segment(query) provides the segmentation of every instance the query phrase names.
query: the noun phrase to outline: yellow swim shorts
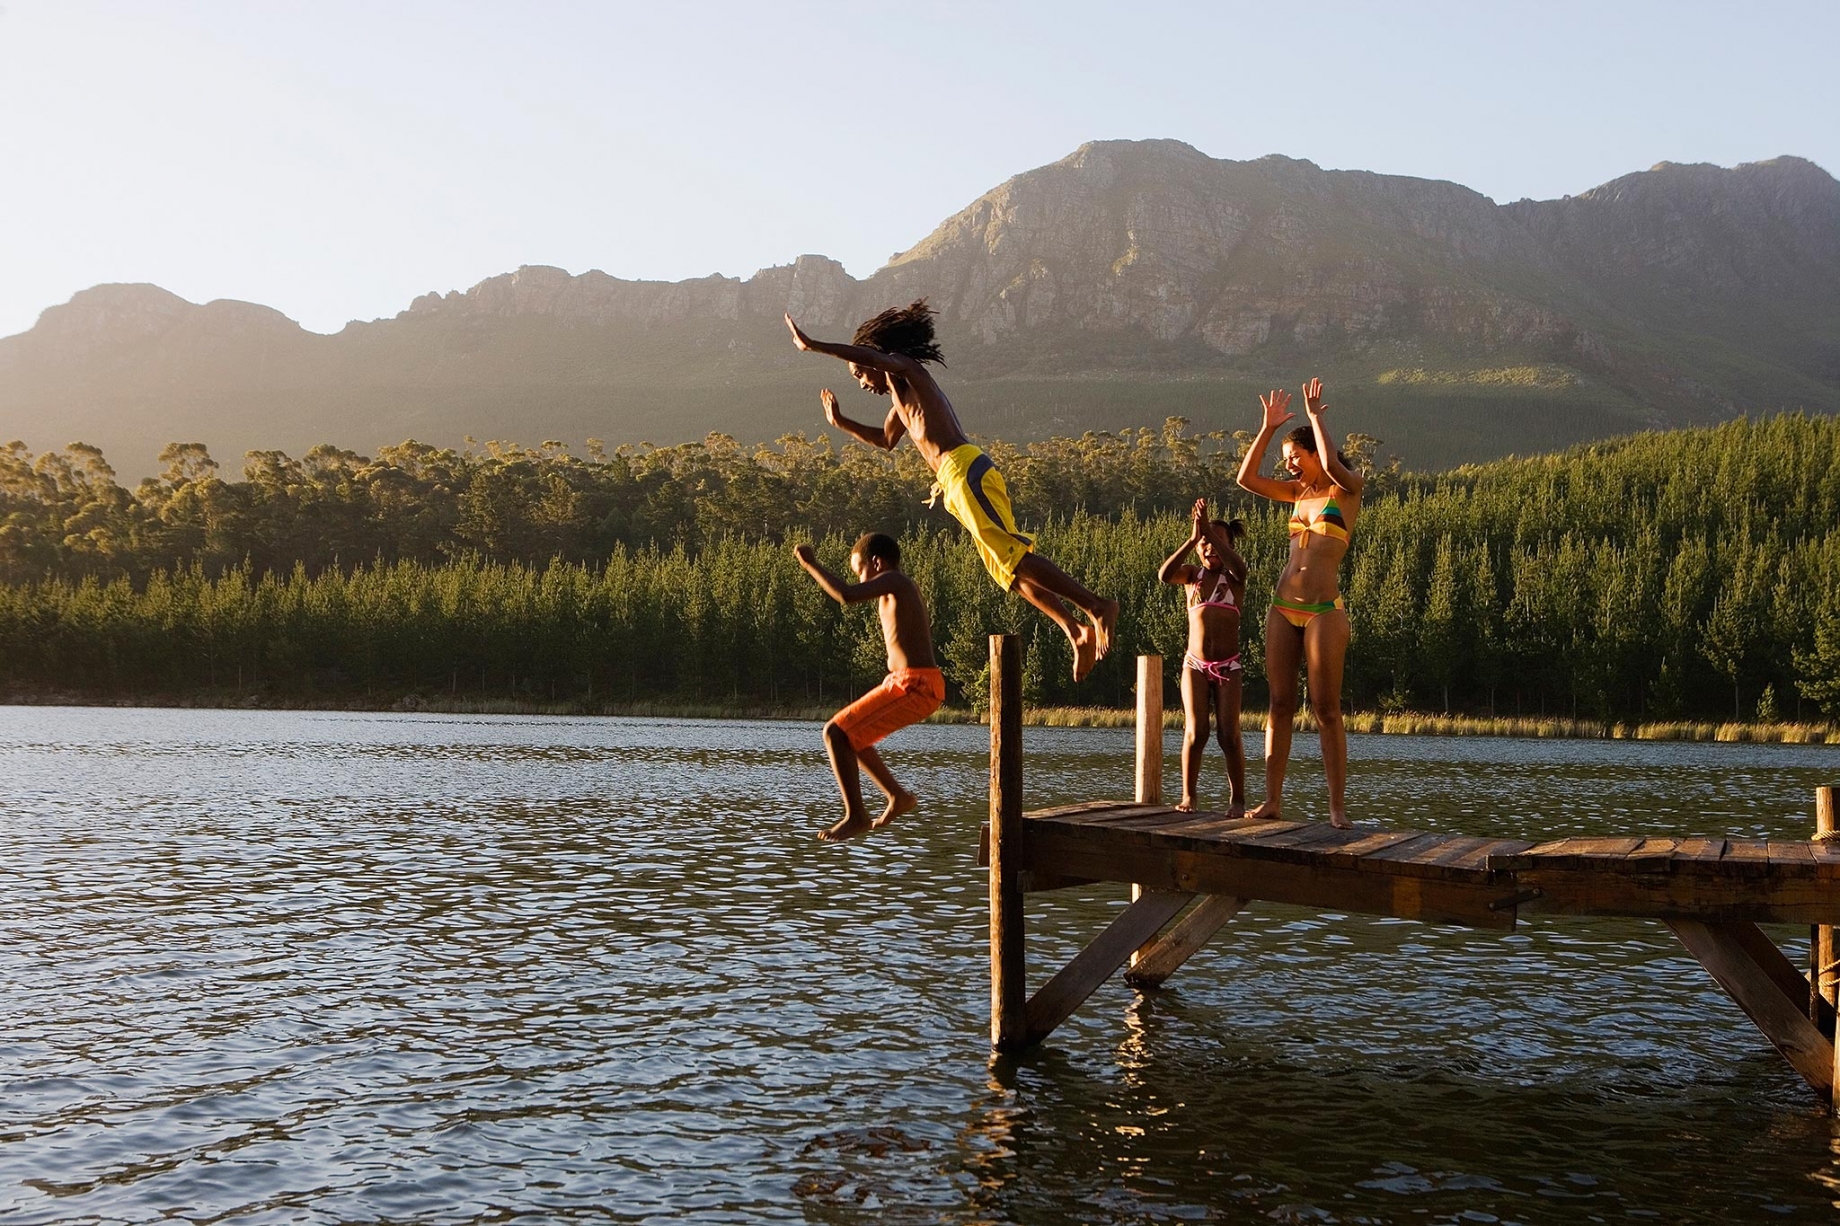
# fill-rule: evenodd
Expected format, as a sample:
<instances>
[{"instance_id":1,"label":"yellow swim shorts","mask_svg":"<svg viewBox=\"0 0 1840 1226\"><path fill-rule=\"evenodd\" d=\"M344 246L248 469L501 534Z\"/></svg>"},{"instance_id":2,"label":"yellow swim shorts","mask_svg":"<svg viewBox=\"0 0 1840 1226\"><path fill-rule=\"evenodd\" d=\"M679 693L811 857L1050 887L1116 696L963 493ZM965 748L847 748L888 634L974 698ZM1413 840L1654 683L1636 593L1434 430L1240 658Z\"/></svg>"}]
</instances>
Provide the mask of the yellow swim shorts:
<instances>
[{"instance_id":1,"label":"yellow swim shorts","mask_svg":"<svg viewBox=\"0 0 1840 1226\"><path fill-rule=\"evenodd\" d=\"M987 571L998 585L1007 590L1014 586L1016 568L1023 556L1033 549L1033 539L1017 532L1004 478L980 448L968 443L947 453L936 472L936 482L947 510L970 532Z\"/></svg>"}]
</instances>

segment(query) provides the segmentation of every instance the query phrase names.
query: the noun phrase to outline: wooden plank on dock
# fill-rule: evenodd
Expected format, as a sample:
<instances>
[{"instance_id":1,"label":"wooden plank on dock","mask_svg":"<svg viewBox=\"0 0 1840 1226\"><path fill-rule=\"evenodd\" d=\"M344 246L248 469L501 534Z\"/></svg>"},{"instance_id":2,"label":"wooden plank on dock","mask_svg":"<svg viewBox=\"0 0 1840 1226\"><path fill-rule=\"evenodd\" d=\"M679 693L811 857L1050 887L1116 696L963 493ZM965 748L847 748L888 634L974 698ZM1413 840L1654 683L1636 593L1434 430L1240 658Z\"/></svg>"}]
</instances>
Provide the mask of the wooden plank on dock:
<instances>
[{"instance_id":1,"label":"wooden plank on dock","mask_svg":"<svg viewBox=\"0 0 1840 1226\"><path fill-rule=\"evenodd\" d=\"M1513 887L1477 872L1461 880L1407 875L1362 868L1340 868L1325 864L1297 864L1245 856L1237 846L1193 841L1193 846L1141 846L1100 840L1091 830L1047 825L1031 830L1028 845L1031 865L1054 873L1140 883L1153 888L1219 894L1329 909L1507 930L1513 927L1515 909L1498 905L1513 894Z\"/></svg>"},{"instance_id":2,"label":"wooden plank on dock","mask_svg":"<svg viewBox=\"0 0 1840 1226\"><path fill-rule=\"evenodd\" d=\"M1140 989L1158 987L1246 905L1248 900L1231 896L1206 895L1166 932L1157 937L1146 949L1140 951L1137 961L1124 973L1126 982Z\"/></svg>"},{"instance_id":3,"label":"wooden plank on dock","mask_svg":"<svg viewBox=\"0 0 1840 1226\"><path fill-rule=\"evenodd\" d=\"M1761 839L1728 839L1725 853L1718 863L1721 874L1749 877L1765 876L1769 870L1767 842Z\"/></svg>"},{"instance_id":4,"label":"wooden plank on dock","mask_svg":"<svg viewBox=\"0 0 1840 1226\"><path fill-rule=\"evenodd\" d=\"M1804 841L1768 840L1766 844L1766 854L1772 871L1784 874L1801 874L1814 875L1816 868L1810 842Z\"/></svg>"},{"instance_id":5,"label":"wooden plank on dock","mask_svg":"<svg viewBox=\"0 0 1840 1226\"><path fill-rule=\"evenodd\" d=\"M1638 918L1693 918L1704 922L1745 921L1755 923L1840 924L1840 894L1833 882L1809 876L1773 877L1753 865L1743 874L1733 872L1677 871L1669 873L1603 872L1590 869L1522 869L1511 878L1523 890L1539 890L1540 896L1521 907L1524 914L1619 916Z\"/></svg>"},{"instance_id":6,"label":"wooden plank on dock","mask_svg":"<svg viewBox=\"0 0 1840 1226\"><path fill-rule=\"evenodd\" d=\"M1329 862L1336 867L1355 867L1355 862L1363 856L1412 839L1424 837L1424 831L1399 831L1395 832L1361 832L1359 837L1346 844L1326 852Z\"/></svg>"},{"instance_id":7,"label":"wooden plank on dock","mask_svg":"<svg viewBox=\"0 0 1840 1226\"><path fill-rule=\"evenodd\" d=\"M1517 854L1533 846L1531 841L1515 839L1488 839L1482 845L1471 850L1453 862L1452 867L1473 870L1492 870L1494 857Z\"/></svg>"},{"instance_id":8,"label":"wooden plank on dock","mask_svg":"<svg viewBox=\"0 0 1840 1226\"><path fill-rule=\"evenodd\" d=\"M1744 941L1724 925L1680 919L1666 921L1685 946L1746 1013L1762 1033L1825 1100L1832 1100L1834 1051L1815 1024L1782 991L1766 970L1752 957Z\"/></svg>"},{"instance_id":9,"label":"wooden plank on dock","mask_svg":"<svg viewBox=\"0 0 1840 1226\"><path fill-rule=\"evenodd\" d=\"M1625 872L1668 872L1680 842L1677 838L1644 838L1639 847L1624 857L1620 866Z\"/></svg>"},{"instance_id":10,"label":"wooden plank on dock","mask_svg":"<svg viewBox=\"0 0 1840 1226\"><path fill-rule=\"evenodd\" d=\"M1028 1002L1027 1009L1027 1033L1029 1044L1038 1043L1079 1007L1102 982L1121 966L1187 904L1193 895L1188 892L1149 889L1120 913L1099 936L1050 979Z\"/></svg>"},{"instance_id":11,"label":"wooden plank on dock","mask_svg":"<svg viewBox=\"0 0 1840 1226\"><path fill-rule=\"evenodd\" d=\"M1402 857L1409 857L1429 847L1441 846L1450 836L1442 833L1424 833L1405 840L1392 842L1360 856L1353 866L1359 870L1373 872L1387 872L1396 871L1390 866Z\"/></svg>"},{"instance_id":12,"label":"wooden plank on dock","mask_svg":"<svg viewBox=\"0 0 1840 1226\"><path fill-rule=\"evenodd\" d=\"M1727 841L1721 837L1689 837L1681 839L1672 862L1676 870L1689 869L1704 865L1715 865L1722 859Z\"/></svg>"}]
</instances>

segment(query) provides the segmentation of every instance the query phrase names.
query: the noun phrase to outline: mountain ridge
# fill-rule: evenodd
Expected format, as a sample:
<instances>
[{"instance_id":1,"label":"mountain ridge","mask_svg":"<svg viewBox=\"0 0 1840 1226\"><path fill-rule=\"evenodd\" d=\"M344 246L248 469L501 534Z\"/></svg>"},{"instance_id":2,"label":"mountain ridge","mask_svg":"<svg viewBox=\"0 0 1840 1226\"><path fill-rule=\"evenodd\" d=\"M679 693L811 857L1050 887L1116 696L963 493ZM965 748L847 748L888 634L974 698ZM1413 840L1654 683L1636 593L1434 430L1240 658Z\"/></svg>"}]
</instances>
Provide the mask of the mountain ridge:
<instances>
[{"instance_id":1,"label":"mountain ridge","mask_svg":"<svg viewBox=\"0 0 1840 1226\"><path fill-rule=\"evenodd\" d=\"M330 442L370 449L410 434L443 444L461 436L675 442L720 429L750 442L818 424L814 391L839 377L784 345L780 311L831 335L887 305L925 295L936 307L953 372L947 381L973 428L1018 437L1150 424L1175 411L1206 429L1244 426L1250 390L1321 371L1349 406L1348 428L1379 434L1414 463L1456 462L1642 427L1681 424L1782 407L1840 410L1840 184L1813 162L1787 155L1731 168L1663 162L1560 200L1498 203L1458 183L1322 167L1280 155L1230 162L1166 141L1096 141L989 189L865 279L815 253L740 276L647 282L530 264L456 291L423 293L394 316L315 334L269 307L227 299L196 305L151 285L99 285L45 311L32 330L0 340L0 434L48 447L81 437L142 472L162 441L199 437L218 452Z\"/></svg>"}]
</instances>

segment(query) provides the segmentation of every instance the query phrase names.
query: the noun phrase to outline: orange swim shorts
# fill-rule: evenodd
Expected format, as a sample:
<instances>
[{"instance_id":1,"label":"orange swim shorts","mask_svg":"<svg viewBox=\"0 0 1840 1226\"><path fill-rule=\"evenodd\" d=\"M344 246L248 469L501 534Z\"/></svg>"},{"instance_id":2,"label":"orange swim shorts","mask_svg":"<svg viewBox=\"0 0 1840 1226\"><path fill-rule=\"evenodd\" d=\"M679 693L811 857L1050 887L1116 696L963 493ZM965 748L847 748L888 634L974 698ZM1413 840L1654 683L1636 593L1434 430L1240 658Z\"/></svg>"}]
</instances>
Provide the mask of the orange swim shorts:
<instances>
[{"instance_id":1,"label":"orange swim shorts","mask_svg":"<svg viewBox=\"0 0 1840 1226\"><path fill-rule=\"evenodd\" d=\"M900 670L889 673L882 683L837 713L832 722L843 730L854 749L859 751L875 744L896 730L925 719L942 704L945 694L943 675L938 667Z\"/></svg>"}]
</instances>

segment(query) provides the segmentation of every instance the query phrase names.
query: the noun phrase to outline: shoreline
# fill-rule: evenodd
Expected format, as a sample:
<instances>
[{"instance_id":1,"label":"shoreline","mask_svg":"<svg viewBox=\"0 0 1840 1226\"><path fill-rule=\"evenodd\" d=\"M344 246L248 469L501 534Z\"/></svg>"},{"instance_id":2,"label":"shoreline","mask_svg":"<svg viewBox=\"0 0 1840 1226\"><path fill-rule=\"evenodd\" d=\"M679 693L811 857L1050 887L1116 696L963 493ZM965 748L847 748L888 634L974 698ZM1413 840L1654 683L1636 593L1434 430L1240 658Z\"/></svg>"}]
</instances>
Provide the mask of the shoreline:
<instances>
[{"instance_id":1,"label":"shoreline","mask_svg":"<svg viewBox=\"0 0 1840 1226\"><path fill-rule=\"evenodd\" d=\"M410 695L386 702L375 698L318 696L297 700L230 692L221 694L139 695L106 699L71 693L0 693L0 705L221 710L274 710L419 714L773 720L823 723L836 712L833 706L706 702L621 702L586 700L461 699ZM1695 721L1610 722L1554 716L1445 715L1421 712L1346 712L1347 731L1360 734L1549 739L1670 741L1720 743L1840 744L1840 725L1814 722L1763 723ZM1033 707L1023 710L1024 726L1126 728L1135 726L1135 712L1129 708L1083 707ZM983 724L983 714L969 707L943 707L924 722L936 724ZM1241 718L1243 732L1264 732L1268 713L1246 709ZM1165 709L1163 728L1180 730L1185 722L1181 709ZM1294 728L1312 734L1317 726L1307 709L1298 714Z\"/></svg>"}]
</instances>

